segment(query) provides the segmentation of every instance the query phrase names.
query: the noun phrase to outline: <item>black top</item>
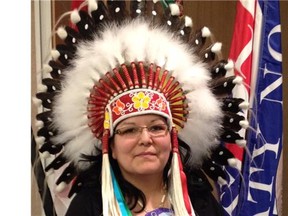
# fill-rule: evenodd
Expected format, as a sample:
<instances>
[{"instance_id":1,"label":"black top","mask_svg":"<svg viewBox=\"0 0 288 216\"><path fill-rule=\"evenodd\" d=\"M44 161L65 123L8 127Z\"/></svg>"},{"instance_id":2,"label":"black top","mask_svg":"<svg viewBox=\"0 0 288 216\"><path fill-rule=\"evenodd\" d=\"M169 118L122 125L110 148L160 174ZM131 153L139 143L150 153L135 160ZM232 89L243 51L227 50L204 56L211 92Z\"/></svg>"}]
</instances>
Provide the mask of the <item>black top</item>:
<instances>
[{"instance_id":1,"label":"black top","mask_svg":"<svg viewBox=\"0 0 288 216\"><path fill-rule=\"evenodd\" d=\"M191 172L189 176L187 175L188 186L189 194L192 204L197 216L219 216L224 215L222 206L218 202L214 197L211 192L212 188L210 184L204 174L200 170ZM91 182L85 185L73 199L67 211L66 216L98 216L102 215L102 209L101 188L98 184L97 188L95 183Z\"/></svg>"}]
</instances>

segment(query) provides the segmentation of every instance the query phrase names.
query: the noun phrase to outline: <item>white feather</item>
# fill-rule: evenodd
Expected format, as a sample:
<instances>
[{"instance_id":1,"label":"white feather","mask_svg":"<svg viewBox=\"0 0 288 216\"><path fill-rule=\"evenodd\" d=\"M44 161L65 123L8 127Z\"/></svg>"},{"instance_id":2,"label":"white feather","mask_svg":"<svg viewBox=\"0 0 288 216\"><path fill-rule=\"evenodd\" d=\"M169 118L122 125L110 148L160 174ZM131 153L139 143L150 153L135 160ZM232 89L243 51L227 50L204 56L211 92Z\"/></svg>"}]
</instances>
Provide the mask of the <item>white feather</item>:
<instances>
[{"instance_id":1,"label":"white feather","mask_svg":"<svg viewBox=\"0 0 288 216\"><path fill-rule=\"evenodd\" d=\"M205 157L209 156L209 150L215 147L218 142L217 138L221 128L220 124L221 122L222 115L219 102L217 100L207 88L198 89L195 90L187 94L186 96L189 102L190 109L188 116L183 129L179 131L179 137L189 145L193 154L192 160L197 167Z\"/></svg>"}]
</instances>

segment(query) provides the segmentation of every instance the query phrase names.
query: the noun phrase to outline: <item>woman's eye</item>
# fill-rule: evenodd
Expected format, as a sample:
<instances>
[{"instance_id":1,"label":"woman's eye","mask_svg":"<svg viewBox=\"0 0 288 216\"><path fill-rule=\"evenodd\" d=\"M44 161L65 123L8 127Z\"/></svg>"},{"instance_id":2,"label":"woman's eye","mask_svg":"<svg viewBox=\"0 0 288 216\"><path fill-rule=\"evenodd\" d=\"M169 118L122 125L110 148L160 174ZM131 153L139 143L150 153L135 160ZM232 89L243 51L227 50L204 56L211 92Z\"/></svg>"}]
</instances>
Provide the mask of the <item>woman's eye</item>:
<instances>
[{"instance_id":1,"label":"woman's eye","mask_svg":"<svg viewBox=\"0 0 288 216\"><path fill-rule=\"evenodd\" d=\"M154 125L150 127L149 130L152 131L161 131L166 129L167 128L163 125Z\"/></svg>"},{"instance_id":2,"label":"woman's eye","mask_svg":"<svg viewBox=\"0 0 288 216\"><path fill-rule=\"evenodd\" d=\"M124 129L122 132L122 134L132 134L137 132L137 128L126 128L128 129Z\"/></svg>"}]
</instances>

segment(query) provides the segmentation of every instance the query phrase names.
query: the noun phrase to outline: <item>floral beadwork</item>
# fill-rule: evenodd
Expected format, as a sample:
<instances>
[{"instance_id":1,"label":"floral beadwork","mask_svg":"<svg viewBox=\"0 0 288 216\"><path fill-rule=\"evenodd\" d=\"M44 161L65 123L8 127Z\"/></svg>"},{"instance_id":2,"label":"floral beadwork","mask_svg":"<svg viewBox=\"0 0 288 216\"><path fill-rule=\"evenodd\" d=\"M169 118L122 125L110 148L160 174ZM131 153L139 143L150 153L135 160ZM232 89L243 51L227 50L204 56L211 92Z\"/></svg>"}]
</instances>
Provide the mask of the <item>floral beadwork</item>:
<instances>
[{"instance_id":1,"label":"floral beadwork","mask_svg":"<svg viewBox=\"0 0 288 216\"><path fill-rule=\"evenodd\" d=\"M116 102L116 104L113 108L112 111L116 113L116 115L120 115L123 111L125 107L125 105L119 98Z\"/></svg>"},{"instance_id":2,"label":"floral beadwork","mask_svg":"<svg viewBox=\"0 0 288 216\"><path fill-rule=\"evenodd\" d=\"M157 99L155 103L159 110L165 110L166 108L166 103L162 98L158 98L160 99Z\"/></svg>"},{"instance_id":3,"label":"floral beadwork","mask_svg":"<svg viewBox=\"0 0 288 216\"><path fill-rule=\"evenodd\" d=\"M147 109L149 106L149 102L150 104L151 99L148 95L143 93L144 92L140 92L136 94L132 97L132 101L134 102L134 108L140 110Z\"/></svg>"},{"instance_id":4,"label":"floral beadwork","mask_svg":"<svg viewBox=\"0 0 288 216\"><path fill-rule=\"evenodd\" d=\"M110 116L108 111L105 111L105 116L104 125L104 129L109 129L110 127Z\"/></svg>"},{"instance_id":5,"label":"floral beadwork","mask_svg":"<svg viewBox=\"0 0 288 216\"><path fill-rule=\"evenodd\" d=\"M110 113L110 122L113 122L113 124L117 124L120 121L125 117L132 116L136 113L141 112L144 114L160 114L165 117L170 117L169 105L167 101L164 96L160 93L154 90L146 89L135 89L123 93L116 98L110 101L108 109Z\"/></svg>"}]
</instances>

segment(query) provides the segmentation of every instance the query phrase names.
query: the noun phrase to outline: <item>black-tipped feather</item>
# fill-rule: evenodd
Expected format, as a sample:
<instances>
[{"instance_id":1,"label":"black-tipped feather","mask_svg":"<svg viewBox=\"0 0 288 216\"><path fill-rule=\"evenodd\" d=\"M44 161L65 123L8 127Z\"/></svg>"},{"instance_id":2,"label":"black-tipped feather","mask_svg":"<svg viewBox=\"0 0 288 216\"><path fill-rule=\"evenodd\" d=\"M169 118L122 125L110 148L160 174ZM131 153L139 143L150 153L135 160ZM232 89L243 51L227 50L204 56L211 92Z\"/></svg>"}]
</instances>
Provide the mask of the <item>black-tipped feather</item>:
<instances>
[{"instance_id":1,"label":"black-tipped feather","mask_svg":"<svg viewBox=\"0 0 288 216\"><path fill-rule=\"evenodd\" d=\"M67 37L64 40L65 43L69 46L75 47L79 41L80 41L82 37L81 36L77 31L72 28L68 26L66 26L65 29L67 33Z\"/></svg>"},{"instance_id":2,"label":"black-tipped feather","mask_svg":"<svg viewBox=\"0 0 288 216\"><path fill-rule=\"evenodd\" d=\"M207 160L204 162L202 167L206 174L212 179L217 182L219 177L224 178L222 179L226 179L226 175L224 171L222 170L221 166L217 165L214 161L208 160Z\"/></svg>"},{"instance_id":3,"label":"black-tipped feather","mask_svg":"<svg viewBox=\"0 0 288 216\"><path fill-rule=\"evenodd\" d=\"M216 63L216 64L212 66L211 73L211 75L212 79L216 79L218 78L225 77L225 76L227 72L227 70L225 68L226 64L228 63L227 60L222 60Z\"/></svg>"},{"instance_id":4,"label":"black-tipped feather","mask_svg":"<svg viewBox=\"0 0 288 216\"><path fill-rule=\"evenodd\" d=\"M52 112L50 111L45 111L36 115L36 119L43 122L44 124L44 126L46 126L50 124L52 119L51 116Z\"/></svg>"},{"instance_id":5,"label":"black-tipped feather","mask_svg":"<svg viewBox=\"0 0 288 216\"><path fill-rule=\"evenodd\" d=\"M108 0L107 3L108 8L110 16L110 17L118 23L120 23L125 19L128 17L128 12L126 10L126 2L122 0Z\"/></svg>"},{"instance_id":6,"label":"black-tipped feather","mask_svg":"<svg viewBox=\"0 0 288 216\"><path fill-rule=\"evenodd\" d=\"M91 40L95 31L94 22L93 20L86 11L80 10L79 13L81 20L77 23L76 24L78 30L81 35L81 37L85 38L87 40Z\"/></svg>"},{"instance_id":7,"label":"black-tipped feather","mask_svg":"<svg viewBox=\"0 0 288 216\"><path fill-rule=\"evenodd\" d=\"M244 138L237 133L232 130L228 128L224 128L224 131L221 136L222 141L229 143L236 143L236 140L244 140Z\"/></svg>"},{"instance_id":8,"label":"black-tipped feather","mask_svg":"<svg viewBox=\"0 0 288 216\"><path fill-rule=\"evenodd\" d=\"M67 161L68 160L64 157L63 156L62 154L61 154L57 156L45 169L46 172L50 170L51 169L57 170L58 169L64 165Z\"/></svg>"},{"instance_id":9,"label":"black-tipped feather","mask_svg":"<svg viewBox=\"0 0 288 216\"><path fill-rule=\"evenodd\" d=\"M212 90L215 95L226 95L231 93L236 84L232 81L234 81L236 77L235 76L231 76L229 77L225 77L215 80L214 79L211 83L211 86Z\"/></svg>"},{"instance_id":10,"label":"black-tipped feather","mask_svg":"<svg viewBox=\"0 0 288 216\"><path fill-rule=\"evenodd\" d=\"M58 185L62 182L66 182L64 183L69 184L73 179L76 175L77 173L75 167L76 166L72 163L70 163L65 169L59 177L56 182L57 186Z\"/></svg>"},{"instance_id":11,"label":"black-tipped feather","mask_svg":"<svg viewBox=\"0 0 288 216\"><path fill-rule=\"evenodd\" d=\"M212 154L211 156L211 160L220 165L228 165L228 159L234 158L234 156L227 148L222 145L220 145L215 149L214 149Z\"/></svg>"},{"instance_id":12,"label":"black-tipped feather","mask_svg":"<svg viewBox=\"0 0 288 216\"><path fill-rule=\"evenodd\" d=\"M42 79L42 84L46 86L47 86L47 92L53 92L61 89L61 82L58 80L53 79L49 78L46 78Z\"/></svg>"},{"instance_id":13,"label":"black-tipped feather","mask_svg":"<svg viewBox=\"0 0 288 216\"><path fill-rule=\"evenodd\" d=\"M50 62L48 63L51 68L52 66L52 71L50 73L53 79L62 79L63 77L63 69L66 67L61 64L53 60L50 60L52 61L48 61Z\"/></svg>"},{"instance_id":14,"label":"black-tipped feather","mask_svg":"<svg viewBox=\"0 0 288 216\"><path fill-rule=\"evenodd\" d=\"M230 128L231 130L238 131L242 128L240 124L240 122L245 120L244 116L239 115L231 112L224 112L223 126L226 128Z\"/></svg>"},{"instance_id":15,"label":"black-tipped feather","mask_svg":"<svg viewBox=\"0 0 288 216\"><path fill-rule=\"evenodd\" d=\"M62 150L63 146L64 145L56 145L52 144L49 140L48 142L46 142L41 146L39 150L41 153L48 152L49 152L49 153L54 155L59 153Z\"/></svg>"},{"instance_id":16,"label":"black-tipped feather","mask_svg":"<svg viewBox=\"0 0 288 216\"><path fill-rule=\"evenodd\" d=\"M185 17L180 17L179 29L177 33L178 36L179 34L179 36L183 41L188 42L191 35L192 29L192 27L190 26L186 26L186 22L185 24L186 20Z\"/></svg>"},{"instance_id":17,"label":"black-tipped feather","mask_svg":"<svg viewBox=\"0 0 288 216\"><path fill-rule=\"evenodd\" d=\"M53 134L54 136L56 132L51 130L49 126L50 125L48 125L43 127L37 131L37 136L40 136L45 137L45 140L49 140L51 136L52 138Z\"/></svg>"},{"instance_id":18,"label":"black-tipped feather","mask_svg":"<svg viewBox=\"0 0 288 216\"><path fill-rule=\"evenodd\" d=\"M50 109L52 108L52 104L55 94L56 93L43 92L39 92L41 93L37 93L36 96L36 97L42 101L42 104L44 108Z\"/></svg>"},{"instance_id":19,"label":"black-tipped feather","mask_svg":"<svg viewBox=\"0 0 288 216\"><path fill-rule=\"evenodd\" d=\"M224 98L222 102L222 109L223 111L227 111L237 113L241 111L240 105L244 102L244 99L240 98Z\"/></svg>"},{"instance_id":20,"label":"black-tipped feather","mask_svg":"<svg viewBox=\"0 0 288 216\"><path fill-rule=\"evenodd\" d=\"M195 34L189 39L189 43L194 49L196 54L197 53L204 47L204 46L206 42L207 37L203 37L202 34L202 29L198 29L200 30L197 30Z\"/></svg>"},{"instance_id":21,"label":"black-tipped feather","mask_svg":"<svg viewBox=\"0 0 288 216\"><path fill-rule=\"evenodd\" d=\"M56 50L60 53L60 57L59 55L58 59L63 65L68 66L69 64L69 60L73 59L74 53L76 51L72 50L72 47L69 47L63 44L59 44L56 46Z\"/></svg>"},{"instance_id":22,"label":"black-tipped feather","mask_svg":"<svg viewBox=\"0 0 288 216\"><path fill-rule=\"evenodd\" d=\"M111 19L109 16L108 10L103 1L97 1L98 6L97 10L91 11L91 15L94 21L94 25L97 31L101 28L103 24Z\"/></svg>"},{"instance_id":23,"label":"black-tipped feather","mask_svg":"<svg viewBox=\"0 0 288 216\"><path fill-rule=\"evenodd\" d=\"M146 1L144 0L132 0L130 3L130 15L132 18L141 17L139 16L144 16L146 11Z\"/></svg>"}]
</instances>

